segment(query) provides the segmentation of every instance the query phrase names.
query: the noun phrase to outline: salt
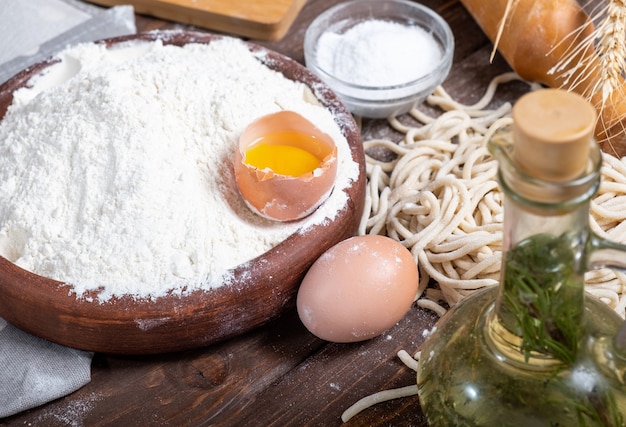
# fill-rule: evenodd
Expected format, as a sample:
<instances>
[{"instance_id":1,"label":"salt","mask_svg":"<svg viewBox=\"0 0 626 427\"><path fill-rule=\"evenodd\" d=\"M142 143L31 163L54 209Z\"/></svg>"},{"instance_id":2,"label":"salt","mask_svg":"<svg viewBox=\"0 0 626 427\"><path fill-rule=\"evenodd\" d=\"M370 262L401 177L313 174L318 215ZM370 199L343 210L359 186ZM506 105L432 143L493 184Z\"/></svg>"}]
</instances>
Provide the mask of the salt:
<instances>
[{"instance_id":1,"label":"salt","mask_svg":"<svg viewBox=\"0 0 626 427\"><path fill-rule=\"evenodd\" d=\"M405 25L395 22L371 19L353 26L344 33L326 32L319 39L317 49L317 60L320 67L336 78L356 85L367 86L390 86L404 84L420 78L432 71L441 60L443 52L440 46L433 36L417 25Z\"/></svg>"}]
</instances>

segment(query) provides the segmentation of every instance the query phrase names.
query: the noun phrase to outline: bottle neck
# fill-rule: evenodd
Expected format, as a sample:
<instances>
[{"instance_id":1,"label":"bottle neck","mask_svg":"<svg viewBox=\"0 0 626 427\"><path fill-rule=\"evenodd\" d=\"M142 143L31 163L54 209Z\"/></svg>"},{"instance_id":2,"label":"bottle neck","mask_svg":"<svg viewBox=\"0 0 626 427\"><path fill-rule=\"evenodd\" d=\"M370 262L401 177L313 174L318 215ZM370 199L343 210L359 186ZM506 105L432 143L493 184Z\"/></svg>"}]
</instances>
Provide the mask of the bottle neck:
<instances>
[{"instance_id":1,"label":"bottle neck","mask_svg":"<svg viewBox=\"0 0 626 427\"><path fill-rule=\"evenodd\" d=\"M488 333L500 353L507 353L507 358L541 367L573 363L581 335L584 312L584 274L587 269L587 250L590 233L589 224L589 205L599 186L601 156L598 150L590 160L588 170L575 180L561 183L541 181L525 174L517 169L505 147L500 147L499 182L504 195L503 254L500 284L495 306L487 326Z\"/></svg>"}]
</instances>

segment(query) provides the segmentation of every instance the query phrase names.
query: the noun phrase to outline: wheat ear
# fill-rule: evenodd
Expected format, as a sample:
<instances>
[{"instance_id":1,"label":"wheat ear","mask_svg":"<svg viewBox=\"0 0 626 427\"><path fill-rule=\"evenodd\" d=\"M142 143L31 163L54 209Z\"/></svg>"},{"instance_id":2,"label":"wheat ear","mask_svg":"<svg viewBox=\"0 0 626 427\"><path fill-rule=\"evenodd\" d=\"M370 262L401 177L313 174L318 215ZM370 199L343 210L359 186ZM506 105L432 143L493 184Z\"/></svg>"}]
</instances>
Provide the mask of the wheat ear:
<instances>
[{"instance_id":1,"label":"wheat ear","mask_svg":"<svg viewBox=\"0 0 626 427\"><path fill-rule=\"evenodd\" d=\"M600 59L600 77L593 90L601 95L601 104L599 108L603 110L607 108L611 108L611 101L614 96L618 96L623 97L623 77L626 70L626 0L611 0L603 18L596 28L597 38L597 48ZM622 126L622 132L626 131Z\"/></svg>"},{"instance_id":2,"label":"wheat ear","mask_svg":"<svg viewBox=\"0 0 626 427\"><path fill-rule=\"evenodd\" d=\"M566 54L561 59L549 72L563 78L562 87L573 90L579 85L586 86L585 81L591 80L594 82L581 91L582 95L589 99L600 113L599 122L603 128L605 134L614 136L626 133L623 122L624 114L615 107L615 103L620 101L626 97L626 88L624 84L624 73L626 69L626 0L611 0L607 3L595 9L590 16L597 24L591 33L580 42L569 47ZM583 27L578 29L562 41L575 39L577 34L583 31ZM611 140L607 139L610 147L617 154ZM586 53L592 50L593 54ZM581 58L585 58L581 63Z\"/></svg>"},{"instance_id":3,"label":"wheat ear","mask_svg":"<svg viewBox=\"0 0 626 427\"><path fill-rule=\"evenodd\" d=\"M595 29L594 34L597 41L597 51L600 58L599 62L600 78L594 87L593 92L601 93L603 106L610 99L613 92L619 88L623 74L626 69L626 1L622 0L611 0L608 6L604 11L604 17Z\"/></svg>"}]
</instances>

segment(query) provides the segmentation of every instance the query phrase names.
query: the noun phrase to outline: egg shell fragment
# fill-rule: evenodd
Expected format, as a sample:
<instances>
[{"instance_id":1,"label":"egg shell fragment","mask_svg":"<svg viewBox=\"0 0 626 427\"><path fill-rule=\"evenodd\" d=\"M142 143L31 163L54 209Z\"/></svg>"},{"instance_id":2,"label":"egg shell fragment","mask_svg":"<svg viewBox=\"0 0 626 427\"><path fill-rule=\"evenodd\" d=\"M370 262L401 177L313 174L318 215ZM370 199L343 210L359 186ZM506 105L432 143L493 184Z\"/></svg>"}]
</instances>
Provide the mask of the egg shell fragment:
<instances>
[{"instance_id":1,"label":"egg shell fragment","mask_svg":"<svg viewBox=\"0 0 626 427\"><path fill-rule=\"evenodd\" d=\"M409 250L398 242L388 237L376 235L366 235L349 238L333 246L314 262L303 279L297 295L297 311L302 322L311 333L324 340L341 343L363 341L374 337L389 329L405 316L416 296L419 282L418 268Z\"/></svg>"},{"instance_id":2,"label":"egg shell fragment","mask_svg":"<svg viewBox=\"0 0 626 427\"><path fill-rule=\"evenodd\" d=\"M289 221L301 219L315 211L328 197L333 189L337 174L337 148L333 139L304 117L292 111L286 110L260 117L249 125L239 138L239 146L235 153L234 166L236 182L241 196L252 211L266 218L278 221ZM296 177L277 174L268 169L262 170L245 163L245 152L259 138L271 133L291 130L315 137L315 145L309 145L302 148L322 159L318 168L309 173Z\"/></svg>"}]
</instances>

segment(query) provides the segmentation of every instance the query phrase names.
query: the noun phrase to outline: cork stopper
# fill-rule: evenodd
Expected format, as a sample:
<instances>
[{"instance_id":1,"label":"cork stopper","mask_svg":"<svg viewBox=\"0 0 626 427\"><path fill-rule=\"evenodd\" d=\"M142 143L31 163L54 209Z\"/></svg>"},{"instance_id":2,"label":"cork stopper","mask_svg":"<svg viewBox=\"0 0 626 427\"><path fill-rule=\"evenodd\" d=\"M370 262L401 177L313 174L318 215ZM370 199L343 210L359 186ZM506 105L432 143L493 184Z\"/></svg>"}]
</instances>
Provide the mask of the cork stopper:
<instances>
[{"instance_id":1,"label":"cork stopper","mask_svg":"<svg viewBox=\"0 0 626 427\"><path fill-rule=\"evenodd\" d=\"M515 104L513 110L513 125L514 151L513 159L519 168L529 175L545 181L562 182L571 180L579 176L585 171L589 161L590 147L596 121L596 112L594 107L578 94L559 89L543 89L525 94Z\"/></svg>"}]
</instances>

